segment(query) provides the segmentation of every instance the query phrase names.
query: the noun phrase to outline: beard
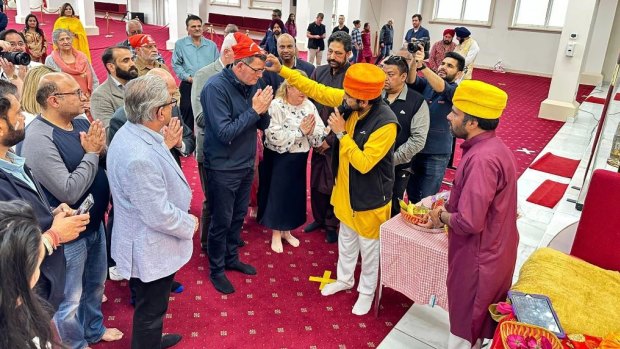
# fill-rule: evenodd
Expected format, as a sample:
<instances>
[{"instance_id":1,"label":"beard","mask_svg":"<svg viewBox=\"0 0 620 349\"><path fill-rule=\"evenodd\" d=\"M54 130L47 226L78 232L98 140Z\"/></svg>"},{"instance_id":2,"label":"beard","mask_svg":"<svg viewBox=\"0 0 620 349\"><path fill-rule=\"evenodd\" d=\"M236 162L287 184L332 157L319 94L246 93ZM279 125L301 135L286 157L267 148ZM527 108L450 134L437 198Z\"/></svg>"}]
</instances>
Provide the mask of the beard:
<instances>
[{"instance_id":1,"label":"beard","mask_svg":"<svg viewBox=\"0 0 620 349\"><path fill-rule=\"evenodd\" d=\"M461 38L456 39L458 40L459 44L461 44L465 41L463 40L465 39Z\"/></svg>"},{"instance_id":2,"label":"beard","mask_svg":"<svg viewBox=\"0 0 620 349\"><path fill-rule=\"evenodd\" d=\"M443 43L446 45L450 45L448 44L452 43L452 40L443 40Z\"/></svg>"},{"instance_id":3,"label":"beard","mask_svg":"<svg viewBox=\"0 0 620 349\"><path fill-rule=\"evenodd\" d=\"M126 71L121 69L122 68L116 67L115 70L116 76L124 80L128 81L137 78L139 73L137 67L133 66Z\"/></svg>"},{"instance_id":4,"label":"beard","mask_svg":"<svg viewBox=\"0 0 620 349\"><path fill-rule=\"evenodd\" d=\"M327 59L327 63L329 64L331 68L336 69L338 69L342 67L346 64L346 61L340 62L336 60L332 59Z\"/></svg>"},{"instance_id":5,"label":"beard","mask_svg":"<svg viewBox=\"0 0 620 349\"><path fill-rule=\"evenodd\" d=\"M16 130L13 125L12 125L7 122L8 126L8 133L4 138L2 141L2 145L6 147L12 147L18 144L24 140L25 138L25 128L19 129L21 130Z\"/></svg>"}]
</instances>

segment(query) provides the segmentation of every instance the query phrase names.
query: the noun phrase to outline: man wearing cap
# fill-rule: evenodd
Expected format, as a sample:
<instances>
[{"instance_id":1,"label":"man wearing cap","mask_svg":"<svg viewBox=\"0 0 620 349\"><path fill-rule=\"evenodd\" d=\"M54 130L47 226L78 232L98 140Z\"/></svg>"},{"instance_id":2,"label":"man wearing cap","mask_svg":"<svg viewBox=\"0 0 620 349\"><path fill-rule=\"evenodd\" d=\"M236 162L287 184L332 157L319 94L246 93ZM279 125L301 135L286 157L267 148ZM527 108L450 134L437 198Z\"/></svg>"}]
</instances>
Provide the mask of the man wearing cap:
<instances>
[{"instance_id":1,"label":"man wearing cap","mask_svg":"<svg viewBox=\"0 0 620 349\"><path fill-rule=\"evenodd\" d=\"M425 38L430 39L430 35L428 30L421 26L422 16L419 14L414 14L412 17L412 28L408 30L405 36L404 41L405 45L416 40Z\"/></svg>"},{"instance_id":2,"label":"man wearing cap","mask_svg":"<svg viewBox=\"0 0 620 349\"><path fill-rule=\"evenodd\" d=\"M194 114L196 138L196 150L195 154L198 165L199 176L204 195L204 198L201 213L201 218L200 237L202 250L206 251L208 242L208 230L211 217L208 205L208 196L206 172L204 165L204 155L203 150L205 121L202 106L200 102L201 93L205 85L210 78L224 70L226 66L233 63L234 59L234 55L232 47L236 43L233 32L224 36L220 51L220 57L212 63L202 68L196 73L192 87L191 97L192 101L192 109Z\"/></svg>"},{"instance_id":3,"label":"man wearing cap","mask_svg":"<svg viewBox=\"0 0 620 349\"><path fill-rule=\"evenodd\" d=\"M453 94L457 86L456 82L461 75L464 68L464 58L454 52L447 53L436 73L426 67L424 63L424 53L421 49L416 52L410 68L407 82L409 87L421 93L429 104L430 120L429 131L425 146L416 156L412 162L412 171L407 188L409 201L416 202L427 196L436 194L439 190L452 152L453 139L446 118L451 111ZM418 72L422 72L422 76L418 76Z\"/></svg>"},{"instance_id":4,"label":"man wearing cap","mask_svg":"<svg viewBox=\"0 0 620 349\"><path fill-rule=\"evenodd\" d=\"M463 156L457 170L451 195L446 206L438 207L431 212L427 227L448 225L448 276L447 283L450 323L450 335L448 348L479 348L482 340L493 337L495 323L488 313L488 306L504 300L511 285L516 261L519 237L516 224L517 207L516 163L512 151L494 134L507 100L507 94L498 88L480 81L468 80L461 83L454 94L452 112L447 116L453 136L463 139Z\"/></svg>"},{"instance_id":5,"label":"man wearing cap","mask_svg":"<svg viewBox=\"0 0 620 349\"><path fill-rule=\"evenodd\" d=\"M359 253L362 255L362 269L358 287L359 297L353 308L352 312L357 315L365 315L370 309L377 282L379 262L379 226L390 218L392 190L394 182L394 145L399 127L398 120L390 108L382 101L381 94L386 80L384 72L376 66L368 63L359 63L351 66L346 72L342 89L323 85L304 77L298 72L280 65L275 57L271 56L267 59L272 64L268 69L279 73L292 85L324 105L333 107L345 103L344 118L336 108L328 119L328 123L337 140L333 144L334 153L333 170L335 174L335 183L330 200L336 216L340 221L338 240L339 256L337 270L337 282L325 286L322 291L324 297L354 287L354 272ZM353 190L349 188L364 188L364 190Z\"/></svg>"},{"instance_id":6,"label":"man wearing cap","mask_svg":"<svg viewBox=\"0 0 620 349\"><path fill-rule=\"evenodd\" d=\"M150 35L146 34L138 34L130 37L128 40L136 55L136 59L135 63L138 70L139 77L147 74L151 69L158 68L164 69L169 71L169 68L162 62L158 61L159 55L156 43Z\"/></svg>"},{"instance_id":7,"label":"man wearing cap","mask_svg":"<svg viewBox=\"0 0 620 349\"><path fill-rule=\"evenodd\" d=\"M434 43L431 49L428 61L428 67L436 73L447 52L451 52L455 50L456 44L452 41L456 32L452 29L446 29L443 33L443 39Z\"/></svg>"},{"instance_id":8,"label":"man wearing cap","mask_svg":"<svg viewBox=\"0 0 620 349\"><path fill-rule=\"evenodd\" d=\"M467 28L463 27L456 27L454 31L455 31L456 36L459 43L456 47L454 51L458 53L465 58L465 72L462 80L467 80L472 79L473 67L474 62L480 50L476 40L471 37L471 32Z\"/></svg>"},{"instance_id":9,"label":"man wearing cap","mask_svg":"<svg viewBox=\"0 0 620 349\"><path fill-rule=\"evenodd\" d=\"M259 46L245 34L237 32L233 34L236 42L232 47L234 58L233 65L211 78L202 90L200 99L205 121L203 150L204 154L204 165L207 172L207 186L211 219L208 235L208 252L210 268L210 279L217 291L225 294L234 293L234 288L224 273L224 269L238 271L247 275L255 275L257 271L254 267L239 260L238 249L241 229L249 204L250 190L254 175L254 167L256 151L257 128L264 130L269 126L270 118L267 112L273 96L273 90L269 85L262 90L257 84L265 68L265 57Z\"/></svg>"},{"instance_id":10,"label":"man wearing cap","mask_svg":"<svg viewBox=\"0 0 620 349\"><path fill-rule=\"evenodd\" d=\"M126 24L126 29L127 39L117 44L117 46L128 47L134 56L136 53L134 49L131 45L129 38L132 36L139 34L143 34L143 30L142 23L137 19L131 19ZM158 52L157 56L157 60L161 63L165 63L163 58Z\"/></svg>"}]
</instances>

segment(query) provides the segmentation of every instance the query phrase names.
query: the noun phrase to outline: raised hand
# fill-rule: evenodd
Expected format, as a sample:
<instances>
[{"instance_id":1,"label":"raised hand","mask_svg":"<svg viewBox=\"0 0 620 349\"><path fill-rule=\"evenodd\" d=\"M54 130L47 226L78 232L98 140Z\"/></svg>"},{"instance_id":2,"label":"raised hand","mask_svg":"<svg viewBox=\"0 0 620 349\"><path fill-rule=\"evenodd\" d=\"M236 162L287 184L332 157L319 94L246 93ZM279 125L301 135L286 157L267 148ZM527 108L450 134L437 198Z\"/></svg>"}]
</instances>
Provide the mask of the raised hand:
<instances>
[{"instance_id":1,"label":"raised hand","mask_svg":"<svg viewBox=\"0 0 620 349\"><path fill-rule=\"evenodd\" d=\"M337 107L336 107L329 117L328 122L328 124L333 132L337 134L345 131L345 121L343 117L341 115Z\"/></svg>"},{"instance_id":2,"label":"raised hand","mask_svg":"<svg viewBox=\"0 0 620 349\"><path fill-rule=\"evenodd\" d=\"M106 145L105 134L105 130L101 121L96 119L90 126L88 133L84 132L80 132L80 136L81 144L84 149L86 153L94 153L101 154L105 149Z\"/></svg>"},{"instance_id":3,"label":"raised hand","mask_svg":"<svg viewBox=\"0 0 620 349\"><path fill-rule=\"evenodd\" d=\"M273 55L274 54L269 54L267 57L265 68L268 71L272 72L279 73L281 69L281 64L278 58Z\"/></svg>"},{"instance_id":4,"label":"raised hand","mask_svg":"<svg viewBox=\"0 0 620 349\"><path fill-rule=\"evenodd\" d=\"M316 123L315 119L314 114L310 114L305 117L302 120L299 128L303 134L304 135L309 135L309 134L313 133Z\"/></svg>"},{"instance_id":5,"label":"raised hand","mask_svg":"<svg viewBox=\"0 0 620 349\"><path fill-rule=\"evenodd\" d=\"M162 133L164 137L164 141L169 150L175 147L182 147L183 129L182 124L178 117L172 117L168 125L162 128Z\"/></svg>"}]
</instances>

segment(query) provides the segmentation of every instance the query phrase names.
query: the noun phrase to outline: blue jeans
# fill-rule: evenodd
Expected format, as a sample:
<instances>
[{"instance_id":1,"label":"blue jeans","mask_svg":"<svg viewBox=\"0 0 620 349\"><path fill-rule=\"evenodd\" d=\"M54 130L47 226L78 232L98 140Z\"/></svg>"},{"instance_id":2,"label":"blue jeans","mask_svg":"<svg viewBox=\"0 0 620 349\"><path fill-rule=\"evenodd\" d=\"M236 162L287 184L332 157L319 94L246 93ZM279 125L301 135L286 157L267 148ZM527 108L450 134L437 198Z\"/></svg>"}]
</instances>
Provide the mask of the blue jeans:
<instances>
[{"instance_id":1,"label":"blue jeans","mask_svg":"<svg viewBox=\"0 0 620 349\"><path fill-rule=\"evenodd\" d=\"M390 52L392 48L392 44L385 44L380 50L380 52L376 59L375 64L375 65L381 63L382 60L390 55Z\"/></svg>"},{"instance_id":2,"label":"blue jeans","mask_svg":"<svg viewBox=\"0 0 620 349\"><path fill-rule=\"evenodd\" d=\"M249 205L251 187L254 175L254 168L225 171L207 170L207 186L209 201L209 209L211 213L211 219L208 234L208 254L210 266L210 273L212 277L222 275L225 265L230 265L239 261L238 248L241 230Z\"/></svg>"},{"instance_id":3,"label":"blue jeans","mask_svg":"<svg viewBox=\"0 0 620 349\"><path fill-rule=\"evenodd\" d=\"M418 203L424 197L435 194L439 191L450 158L450 154L422 154L418 153L414 158L412 164L412 174L409 178L407 188L407 192L410 202Z\"/></svg>"},{"instance_id":4,"label":"blue jeans","mask_svg":"<svg viewBox=\"0 0 620 349\"><path fill-rule=\"evenodd\" d=\"M359 52L358 51L353 45L352 48L352 55L349 61L352 64L357 63L358 55Z\"/></svg>"},{"instance_id":5,"label":"blue jeans","mask_svg":"<svg viewBox=\"0 0 620 349\"><path fill-rule=\"evenodd\" d=\"M95 343L100 341L106 329L103 324L103 315L101 311L102 298L107 271L107 263L105 233L103 223L97 231L82 233L90 235L64 245L64 249L66 261L66 280L64 292L65 297L54 317L55 322L63 344L72 349L80 349L86 347L90 343Z\"/></svg>"}]
</instances>

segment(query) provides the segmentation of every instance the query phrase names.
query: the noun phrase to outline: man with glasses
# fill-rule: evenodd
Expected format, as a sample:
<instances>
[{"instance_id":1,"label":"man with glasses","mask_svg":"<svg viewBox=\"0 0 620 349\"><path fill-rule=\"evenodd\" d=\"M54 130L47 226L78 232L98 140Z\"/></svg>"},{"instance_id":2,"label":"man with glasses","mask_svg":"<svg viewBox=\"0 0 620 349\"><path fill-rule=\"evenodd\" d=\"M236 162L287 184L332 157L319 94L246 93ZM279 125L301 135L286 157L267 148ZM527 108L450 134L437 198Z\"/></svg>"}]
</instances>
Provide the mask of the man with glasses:
<instances>
[{"instance_id":1,"label":"man with glasses","mask_svg":"<svg viewBox=\"0 0 620 349\"><path fill-rule=\"evenodd\" d=\"M157 44L149 34L137 34L129 37L129 43L135 54L135 63L138 70L138 76L146 75L151 69L160 68L168 71L169 69L166 64L158 60L160 56L158 51ZM177 97L178 100L180 94Z\"/></svg>"},{"instance_id":2,"label":"man with glasses","mask_svg":"<svg viewBox=\"0 0 620 349\"><path fill-rule=\"evenodd\" d=\"M183 173L168 149L163 135L173 120L172 111L176 104L165 81L156 74L151 73L127 83L125 108L128 121L118 132L108 154L108 173L115 206L115 220L112 244L112 253L121 276L129 280L130 287L136 296L133 320L131 348L167 348L177 344L182 338L177 334L162 335L164 316L167 310L171 286L177 271L188 262L192 254L192 239L198 227L198 218L188 213L192 195L190 187Z\"/></svg>"},{"instance_id":3,"label":"man with glasses","mask_svg":"<svg viewBox=\"0 0 620 349\"><path fill-rule=\"evenodd\" d=\"M27 66L16 65L8 61L4 58L0 57L0 79L2 80L9 81L18 87L18 94L20 95L23 84L23 80L29 68L41 65L41 63L33 61ZM20 52L25 53L27 48L24 35L20 32L14 29L7 29L0 32L0 42L5 42L7 43L0 46L4 52Z\"/></svg>"},{"instance_id":4,"label":"man with glasses","mask_svg":"<svg viewBox=\"0 0 620 349\"><path fill-rule=\"evenodd\" d=\"M111 118L114 113L124 102L124 87L127 82L138 77L139 73L134 61L131 51L127 47L116 47L106 48L102 56L102 60L108 73L108 79L95 89L91 97L91 113L94 119L101 120L107 132Z\"/></svg>"},{"instance_id":5,"label":"man with glasses","mask_svg":"<svg viewBox=\"0 0 620 349\"><path fill-rule=\"evenodd\" d=\"M330 202L332 192L334 184L332 169L332 147L335 141L335 135L331 132L324 140L322 145L313 150L311 160L311 177L310 181L311 191L311 204L314 221L304 228L304 232L308 233L324 227L326 232L326 242L331 243L338 242L337 233L339 221L334 214L334 209ZM328 40L328 49L327 64L316 68L310 79L327 86L342 89L345 75L350 66L348 59L350 55L352 46L351 38L347 33L338 31L332 34ZM314 102L325 125L330 115L333 111L333 107Z\"/></svg>"},{"instance_id":6,"label":"man with glasses","mask_svg":"<svg viewBox=\"0 0 620 349\"><path fill-rule=\"evenodd\" d=\"M265 69L265 56L258 45L244 33L233 33L236 42L232 46L234 61L232 65L210 79L202 90L200 99L204 115L205 125L204 146L204 165L207 172L207 185L211 218L208 235L208 252L210 268L210 279L217 291L226 294L234 293L234 288L224 273L225 270L235 270L247 275L255 275L257 271L254 267L239 260L238 249L241 230L248 208L256 154L256 146L257 128L264 130L269 126L270 118L267 112L274 94L271 86L261 88L257 83Z\"/></svg>"},{"instance_id":7,"label":"man with glasses","mask_svg":"<svg viewBox=\"0 0 620 349\"><path fill-rule=\"evenodd\" d=\"M411 172L411 163L416 154L424 148L429 128L429 109L424 97L416 91L407 87L406 83L409 67L406 58L401 56L389 56L383 63L382 69L386 75L384 90L382 94L383 99L390 107L398 119L401 126L396 139L394 156L395 176L392 199L392 217L400 212L399 199L403 199ZM408 56L412 55L407 51Z\"/></svg>"},{"instance_id":8,"label":"man with glasses","mask_svg":"<svg viewBox=\"0 0 620 349\"><path fill-rule=\"evenodd\" d=\"M126 29L127 39L117 44L117 46L125 47L129 48L133 55L137 54L129 41L129 38L134 35L143 34L143 29L142 24L138 19L133 19L128 21L126 25ZM163 57L157 51L157 56L156 60L161 64L165 64Z\"/></svg>"},{"instance_id":9,"label":"man with glasses","mask_svg":"<svg viewBox=\"0 0 620 349\"><path fill-rule=\"evenodd\" d=\"M110 193L105 170L99 164L106 152L105 133L101 121L95 121L91 124L79 115L84 113L87 100L76 81L67 73L51 73L44 76L39 83L36 98L43 112L28 126L20 155L26 157L26 163L36 175L50 204L56 206L64 202L76 210L89 194L93 196L94 204L90 211L90 221L85 230L77 239L64 245L66 264L66 281L64 291L65 298L61 303L54 319L64 344L71 348L82 348L100 341L114 341L122 338L122 332L104 326L101 308L103 288L107 273L105 233L103 225L104 216L108 206Z\"/></svg>"}]
</instances>

